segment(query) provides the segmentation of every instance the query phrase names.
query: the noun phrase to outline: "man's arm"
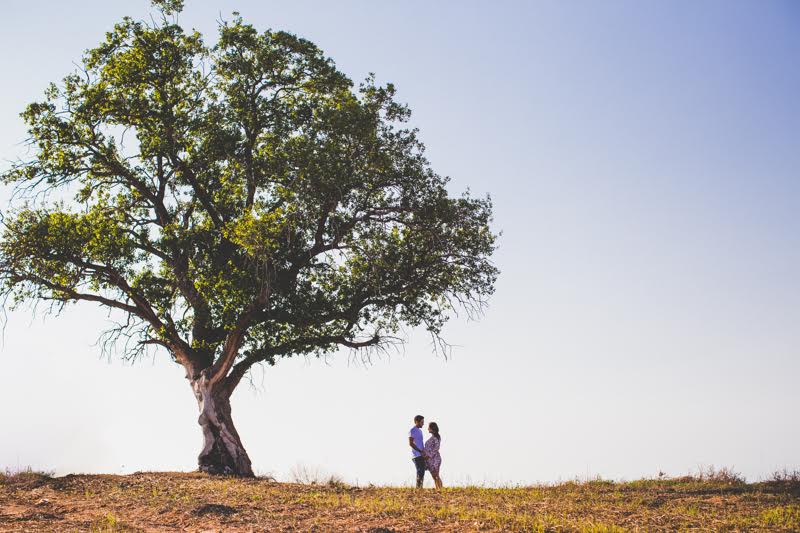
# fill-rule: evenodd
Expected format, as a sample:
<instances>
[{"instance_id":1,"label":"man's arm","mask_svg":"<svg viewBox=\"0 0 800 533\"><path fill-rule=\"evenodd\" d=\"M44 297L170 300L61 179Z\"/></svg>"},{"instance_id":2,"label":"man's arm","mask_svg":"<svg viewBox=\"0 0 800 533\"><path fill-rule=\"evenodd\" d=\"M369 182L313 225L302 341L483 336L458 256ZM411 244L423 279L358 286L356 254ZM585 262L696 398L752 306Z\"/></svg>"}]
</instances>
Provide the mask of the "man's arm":
<instances>
[{"instance_id":1,"label":"man's arm","mask_svg":"<svg viewBox=\"0 0 800 533\"><path fill-rule=\"evenodd\" d=\"M409 443L410 447L423 455L424 455L424 450L418 448L414 442L414 441L413 437L409 437Z\"/></svg>"}]
</instances>

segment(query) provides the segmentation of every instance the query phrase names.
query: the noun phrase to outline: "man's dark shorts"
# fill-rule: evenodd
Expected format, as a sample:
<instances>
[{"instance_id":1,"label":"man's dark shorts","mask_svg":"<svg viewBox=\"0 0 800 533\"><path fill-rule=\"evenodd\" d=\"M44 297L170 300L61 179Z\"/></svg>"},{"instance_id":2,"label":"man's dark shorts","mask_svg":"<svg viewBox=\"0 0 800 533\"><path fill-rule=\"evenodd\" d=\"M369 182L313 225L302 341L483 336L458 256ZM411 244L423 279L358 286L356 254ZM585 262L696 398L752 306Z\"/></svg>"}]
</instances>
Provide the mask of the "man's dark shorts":
<instances>
[{"instance_id":1,"label":"man's dark shorts","mask_svg":"<svg viewBox=\"0 0 800 533\"><path fill-rule=\"evenodd\" d=\"M426 470L426 463L424 457L414 457L413 461L415 465L418 478L423 478Z\"/></svg>"}]
</instances>

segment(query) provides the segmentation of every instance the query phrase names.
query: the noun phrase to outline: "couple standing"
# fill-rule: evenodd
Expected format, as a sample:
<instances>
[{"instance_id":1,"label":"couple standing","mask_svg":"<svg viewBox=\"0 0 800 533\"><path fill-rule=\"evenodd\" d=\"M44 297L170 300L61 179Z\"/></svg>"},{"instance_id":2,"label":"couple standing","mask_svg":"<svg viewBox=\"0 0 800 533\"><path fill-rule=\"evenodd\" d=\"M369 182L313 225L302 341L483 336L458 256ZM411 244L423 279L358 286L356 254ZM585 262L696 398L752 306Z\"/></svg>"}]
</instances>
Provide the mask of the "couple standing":
<instances>
[{"instance_id":1,"label":"couple standing","mask_svg":"<svg viewBox=\"0 0 800 533\"><path fill-rule=\"evenodd\" d=\"M423 434L421 429L424 424L424 418L421 414L414 417L414 425L409 432L409 444L412 449L412 456L416 469L416 484L417 488L422 488L426 468L431 474L434 479L435 485L437 489L442 489L442 483L439 473L441 462L441 457L439 451L441 439L438 426L436 422L431 422L428 426L428 432L432 435L423 445Z\"/></svg>"}]
</instances>

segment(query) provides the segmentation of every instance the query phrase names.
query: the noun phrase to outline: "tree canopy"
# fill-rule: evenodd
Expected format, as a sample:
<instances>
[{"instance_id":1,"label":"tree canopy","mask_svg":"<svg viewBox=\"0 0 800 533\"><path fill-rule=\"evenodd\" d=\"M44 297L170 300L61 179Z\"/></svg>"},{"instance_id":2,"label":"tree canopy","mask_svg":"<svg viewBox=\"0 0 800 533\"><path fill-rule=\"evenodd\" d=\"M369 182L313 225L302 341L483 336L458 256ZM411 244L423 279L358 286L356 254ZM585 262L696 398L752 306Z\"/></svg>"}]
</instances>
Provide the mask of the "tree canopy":
<instances>
[{"instance_id":1,"label":"tree canopy","mask_svg":"<svg viewBox=\"0 0 800 533\"><path fill-rule=\"evenodd\" d=\"M90 301L122 312L130 319L110 337L126 336L129 357L151 344L161 346L185 368L190 381L202 377L229 393L253 365L297 354L321 354L343 347L370 348L392 340L402 325L422 326L437 337L455 305L479 310L493 290L497 272L490 259L495 246L489 198L448 195L448 180L431 170L416 130L409 127L410 109L396 101L392 84L379 85L372 76L357 86L313 43L284 31L258 31L239 16L220 24L217 43L208 46L198 32L184 30L179 24L180 0L161 0L154 21L122 19L96 48L86 51L80 68L46 90L43 100L30 104L21 115L28 127L31 153L2 174L2 180L16 188L19 201L4 213L0 258L0 282L8 302L49 301L58 309L67 302Z\"/></svg>"}]
</instances>

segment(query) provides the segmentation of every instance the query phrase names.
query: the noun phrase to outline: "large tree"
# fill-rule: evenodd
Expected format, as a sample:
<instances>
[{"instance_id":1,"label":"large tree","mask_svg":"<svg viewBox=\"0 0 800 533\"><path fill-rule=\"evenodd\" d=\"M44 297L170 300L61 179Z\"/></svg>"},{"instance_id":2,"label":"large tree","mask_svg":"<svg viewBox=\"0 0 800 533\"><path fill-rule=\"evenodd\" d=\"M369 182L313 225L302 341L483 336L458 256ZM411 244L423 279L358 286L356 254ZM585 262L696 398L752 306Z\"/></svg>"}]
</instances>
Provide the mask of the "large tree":
<instances>
[{"instance_id":1,"label":"large tree","mask_svg":"<svg viewBox=\"0 0 800 533\"><path fill-rule=\"evenodd\" d=\"M81 66L21 113L28 127L31 153L2 174L22 199L3 214L4 233L0 245L0 280L8 305L48 300L57 312L70 302L89 301L115 310L127 318L107 336L133 358L151 345L166 351L183 369L199 404L204 443L198 468L211 473L252 476L251 463L231 419L230 394L253 366L300 354L319 355L342 348L374 350L396 339L400 326L425 327L436 339L455 305L478 310L492 292L497 271L489 260L495 245L489 199L448 195L446 180L431 169L415 130L408 128L409 108L396 102L392 85L379 86L371 77L357 87L312 43L287 32L258 32L238 16L220 24L217 44L208 47L198 32L186 32L178 23L181 0L156 0L157 13L148 22L123 18L96 48L86 51Z\"/></svg>"}]
</instances>

